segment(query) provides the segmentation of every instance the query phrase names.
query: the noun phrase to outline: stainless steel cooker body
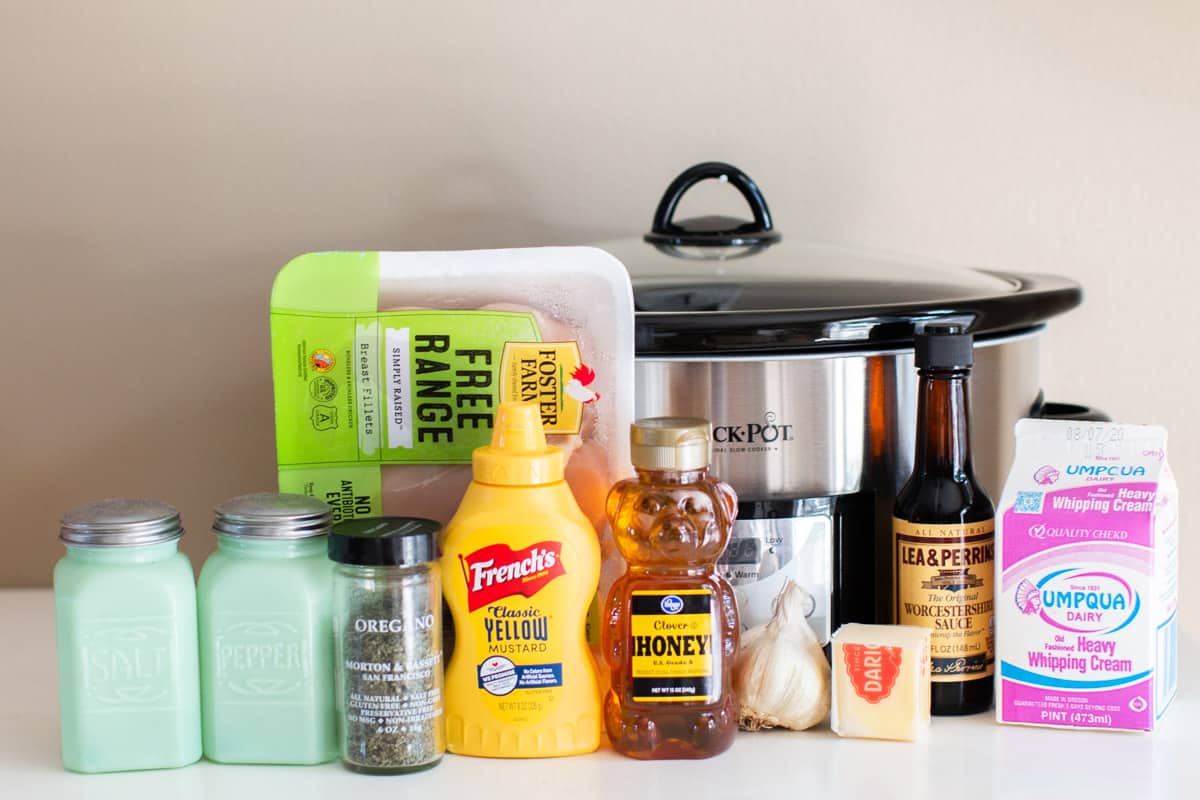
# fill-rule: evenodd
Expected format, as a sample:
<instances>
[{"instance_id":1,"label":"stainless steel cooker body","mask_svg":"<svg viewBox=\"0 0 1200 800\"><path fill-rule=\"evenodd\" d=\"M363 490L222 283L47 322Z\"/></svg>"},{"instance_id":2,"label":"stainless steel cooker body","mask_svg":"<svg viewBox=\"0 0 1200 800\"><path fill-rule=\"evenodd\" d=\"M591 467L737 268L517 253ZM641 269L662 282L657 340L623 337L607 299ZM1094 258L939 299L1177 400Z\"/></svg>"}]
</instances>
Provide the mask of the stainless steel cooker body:
<instances>
[{"instance_id":1,"label":"stainless steel cooker body","mask_svg":"<svg viewBox=\"0 0 1200 800\"><path fill-rule=\"evenodd\" d=\"M734 486L744 500L844 495L870 490L890 501L910 473L913 461L917 395L912 349L761 357L642 357L636 363L636 416L691 415L712 420L714 471ZM978 340L970 390L972 450L977 476L991 496L998 497L1013 451L1012 429L1017 419L1030 413L1039 396L1038 345L1041 326L1019 334Z\"/></svg>"},{"instance_id":2,"label":"stainless steel cooker body","mask_svg":"<svg viewBox=\"0 0 1200 800\"><path fill-rule=\"evenodd\" d=\"M839 621L888 621L891 617L892 512L895 496L913 467L917 404L917 377L911 348L848 354L705 358L639 358L635 368L637 417L668 415L702 416L713 422L713 470L736 489L745 507L757 507L764 501L835 498L821 514L788 520L739 521L732 542L735 552L753 552L753 558L726 558L721 567L735 588L745 624L759 624L769 618L771 601L785 578L795 578L815 599L810 621L820 641L826 642ZM1041 326L1016 335L976 340L970 397L973 460L978 478L993 498L998 497L1013 451L1012 427L1018 419L1031 413L1039 399L1038 348ZM785 564L779 548L802 540L830 555L815 566L830 567L824 577L807 575L815 565L797 557Z\"/></svg>"},{"instance_id":3,"label":"stainless steel cooker body","mask_svg":"<svg viewBox=\"0 0 1200 800\"><path fill-rule=\"evenodd\" d=\"M894 497L912 469L917 409L917 379L913 354L914 337L930 322L959 322L975 336L976 355L971 388L972 451L977 478L997 498L1013 451L1012 425L1039 402L1038 341L1045 321L1078 305L1083 293L1075 282L1054 276L970 269L783 238L759 188L743 171L723 162L705 162L681 172L664 191L647 234L600 244L630 269L636 309L636 409L638 416L681 415L705 417L713 423L714 471L734 486L742 501L730 545L718 567L735 588L744 624L762 622L782 581L794 580L813 598L808 619L823 642L840 621L889 621L892 552L891 519ZM743 196L753 219L711 215L675 220L684 193L706 179L730 184Z\"/></svg>"}]
</instances>

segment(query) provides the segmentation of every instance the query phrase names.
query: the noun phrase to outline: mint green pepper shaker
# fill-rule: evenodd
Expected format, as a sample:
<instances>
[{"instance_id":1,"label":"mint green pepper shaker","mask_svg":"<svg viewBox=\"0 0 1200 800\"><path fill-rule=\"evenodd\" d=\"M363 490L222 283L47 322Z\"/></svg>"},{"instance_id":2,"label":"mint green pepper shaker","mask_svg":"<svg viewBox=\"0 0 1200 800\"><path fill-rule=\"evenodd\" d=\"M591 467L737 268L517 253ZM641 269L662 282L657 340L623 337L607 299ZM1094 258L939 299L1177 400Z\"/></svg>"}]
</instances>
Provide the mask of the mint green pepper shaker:
<instances>
[{"instance_id":1,"label":"mint green pepper shaker","mask_svg":"<svg viewBox=\"0 0 1200 800\"><path fill-rule=\"evenodd\" d=\"M183 531L178 513L171 505L148 499L112 499L77 508L64 516L59 536L68 549L54 569L54 585L63 763L67 769L79 772L102 772L179 767L200 759L201 746L196 627L196 598L190 561L176 548Z\"/></svg>"},{"instance_id":2,"label":"mint green pepper shaker","mask_svg":"<svg viewBox=\"0 0 1200 800\"><path fill-rule=\"evenodd\" d=\"M210 760L227 763L286 764L318 764L336 759L338 752L333 683L332 566L325 555L332 509L315 498L291 494L252 494L235 498L217 507L213 526L219 546L202 567L198 584L203 741L204 754Z\"/></svg>"}]
</instances>

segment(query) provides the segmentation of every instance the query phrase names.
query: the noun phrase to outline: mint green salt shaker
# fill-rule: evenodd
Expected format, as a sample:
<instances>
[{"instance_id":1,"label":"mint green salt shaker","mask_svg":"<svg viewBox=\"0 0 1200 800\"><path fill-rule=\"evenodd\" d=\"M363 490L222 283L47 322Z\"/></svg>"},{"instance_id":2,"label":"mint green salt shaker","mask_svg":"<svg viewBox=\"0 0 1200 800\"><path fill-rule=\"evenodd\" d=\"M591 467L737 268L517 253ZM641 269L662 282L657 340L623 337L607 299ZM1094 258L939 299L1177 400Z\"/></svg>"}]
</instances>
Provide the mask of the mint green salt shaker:
<instances>
[{"instance_id":1,"label":"mint green salt shaker","mask_svg":"<svg viewBox=\"0 0 1200 800\"><path fill-rule=\"evenodd\" d=\"M196 627L196 598L190 561L176 547L183 532L178 512L168 504L146 499L111 499L76 508L63 517L59 536L68 550L53 570L63 764L69 770L88 773L180 767L200 759L201 746Z\"/></svg>"},{"instance_id":2,"label":"mint green salt shaker","mask_svg":"<svg viewBox=\"0 0 1200 800\"><path fill-rule=\"evenodd\" d=\"M198 582L203 743L204 754L210 760L227 763L312 765L336 759L338 752L333 683L332 566L325 555L332 511L326 503L303 495L261 493L237 497L217 507L213 528L217 536L217 549L204 563Z\"/></svg>"}]
</instances>

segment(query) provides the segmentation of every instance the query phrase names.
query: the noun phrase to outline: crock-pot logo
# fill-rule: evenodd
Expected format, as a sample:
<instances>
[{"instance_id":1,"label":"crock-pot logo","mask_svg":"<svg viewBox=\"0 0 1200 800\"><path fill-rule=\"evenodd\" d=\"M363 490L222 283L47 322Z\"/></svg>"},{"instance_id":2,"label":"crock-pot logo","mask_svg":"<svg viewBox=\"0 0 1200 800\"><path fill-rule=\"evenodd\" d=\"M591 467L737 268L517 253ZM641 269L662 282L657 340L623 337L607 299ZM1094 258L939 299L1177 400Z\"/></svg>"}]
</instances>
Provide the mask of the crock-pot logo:
<instances>
[{"instance_id":1,"label":"crock-pot logo","mask_svg":"<svg viewBox=\"0 0 1200 800\"><path fill-rule=\"evenodd\" d=\"M1140 596L1123 578L1112 573L1099 571L1086 571L1070 568L1050 573L1035 584L1027 579L1018 584L1014 597L1018 609L1024 614L1031 615L1036 614L1049 624L1057 628L1075 633L1108 634L1121 629L1136 617L1140 609Z\"/></svg>"},{"instance_id":2,"label":"crock-pot logo","mask_svg":"<svg viewBox=\"0 0 1200 800\"><path fill-rule=\"evenodd\" d=\"M753 422L742 424L713 426L713 442L719 444L770 444L794 441L793 426L789 424L775 424L776 416L772 411L764 415L763 422Z\"/></svg>"}]
</instances>

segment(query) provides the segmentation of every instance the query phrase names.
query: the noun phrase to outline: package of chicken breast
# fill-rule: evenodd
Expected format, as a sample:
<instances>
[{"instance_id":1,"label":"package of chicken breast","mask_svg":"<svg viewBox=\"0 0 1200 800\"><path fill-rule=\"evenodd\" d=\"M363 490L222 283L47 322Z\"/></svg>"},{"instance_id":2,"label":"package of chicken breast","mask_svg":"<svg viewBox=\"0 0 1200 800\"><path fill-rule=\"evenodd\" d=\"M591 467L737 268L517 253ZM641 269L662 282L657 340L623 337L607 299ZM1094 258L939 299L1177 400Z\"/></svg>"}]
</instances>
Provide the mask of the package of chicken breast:
<instances>
[{"instance_id":1,"label":"package of chicken breast","mask_svg":"<svg viewBox=\"0 0 1200 800\"><path fill-rule=\"evenodd\" d=\"M628 273L616 258L595 248L561 248L433 252L333 252L302 255L283 267L274 282L270 310L280 491L311 495L331 504L335 521L378 515L424 516L445 523L452 516L471 478L471 452L491 439L494 409L503 401L537 402L549 440L567 452L566 477L582 509L600 532L604 529L604 498L609 486L629 473L628 431L633 412L633 305Z\"/></svg>"}]
</instances>

